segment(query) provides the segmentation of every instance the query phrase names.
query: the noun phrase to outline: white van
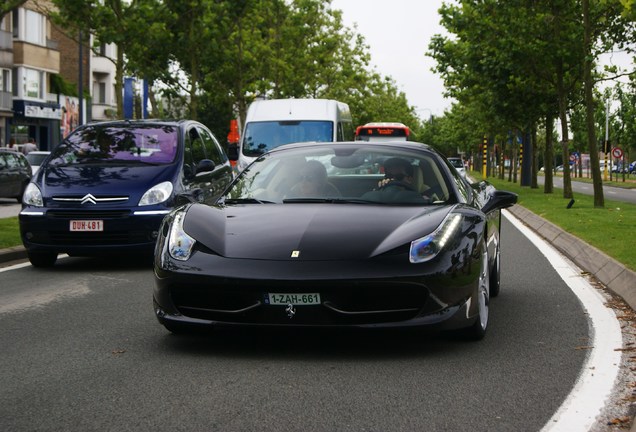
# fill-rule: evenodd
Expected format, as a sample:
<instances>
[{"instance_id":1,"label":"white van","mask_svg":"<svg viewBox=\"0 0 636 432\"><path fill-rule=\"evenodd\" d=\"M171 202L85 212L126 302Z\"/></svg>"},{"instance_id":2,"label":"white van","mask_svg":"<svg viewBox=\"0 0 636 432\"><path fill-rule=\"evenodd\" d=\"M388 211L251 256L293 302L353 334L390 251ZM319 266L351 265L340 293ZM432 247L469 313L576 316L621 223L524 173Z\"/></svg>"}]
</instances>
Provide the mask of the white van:
<instances>
[{"instance_id":1,"label":"white van","mask_svg":"<svg viewBox=\"0 0 636 432\"><path fill-rule=\"evenodd\" d=\"M345 141L353 141L354 135L351 113L347 104L333 100L323 99L276 99L254 101L248 109L245 124L238 148L237 155L230 154L230 158L238 160L237 167L240 172L258 156L280 145L297 142L315 141L322 142Z\"/></svg>"}]
</instances>

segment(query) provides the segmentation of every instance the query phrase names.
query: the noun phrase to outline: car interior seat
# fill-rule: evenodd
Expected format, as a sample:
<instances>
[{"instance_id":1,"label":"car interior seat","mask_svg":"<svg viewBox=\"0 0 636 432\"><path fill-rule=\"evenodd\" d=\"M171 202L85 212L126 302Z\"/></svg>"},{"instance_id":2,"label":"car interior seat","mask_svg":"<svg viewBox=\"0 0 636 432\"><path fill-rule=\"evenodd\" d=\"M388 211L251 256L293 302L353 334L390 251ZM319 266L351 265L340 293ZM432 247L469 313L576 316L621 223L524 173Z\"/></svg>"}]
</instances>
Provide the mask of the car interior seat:
<instances>
[{"instance_id":1,"label":"car interior seat","mask_svg":"<svg viewBox=\"0 0 636 432\"><path fill-rule=\"evenodd\" d=\"M415 191L421 194L427 189L426 184L425 184L423 175L422 170L418 164L417 166L413 166L413 184Z\"/></svg>"}]
</instances>

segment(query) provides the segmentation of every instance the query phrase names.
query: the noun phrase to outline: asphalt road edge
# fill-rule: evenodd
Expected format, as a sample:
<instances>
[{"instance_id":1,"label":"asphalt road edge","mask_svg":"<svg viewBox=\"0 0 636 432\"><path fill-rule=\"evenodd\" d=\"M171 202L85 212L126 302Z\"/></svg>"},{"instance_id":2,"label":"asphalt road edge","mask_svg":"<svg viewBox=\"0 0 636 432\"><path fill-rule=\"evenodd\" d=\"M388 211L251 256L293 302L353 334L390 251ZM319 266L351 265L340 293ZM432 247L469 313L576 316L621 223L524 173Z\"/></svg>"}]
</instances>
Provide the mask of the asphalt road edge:
<instances>
[{"instance_id":1,"label":"asphalt road edge","mask_svg":"<svg viewBox=\"0 0 636 432\"><path fill-rule=\"evenodd\" d=\"M522 222L546 240L583 270L591 274L611 291L622 298L632 309L636 311L636 273L606 254L523 207L517 204L507 209Z\"/></svg>"},{"instance_id":2,"label":"asphalt road edge","mask_svg":"<svg viewBox=\"0 0 636 432\"><path fill-rule=\"evenodd\" d=\"M516 204L507 210L523 223L540 236L573 262L581 269L592 275L612 292L620 297L630 306L632 310L636 310L636 272L632 271L603 252L579 239L520 205ZM628 432L636 432L636 422L633 418Z\"/></svg>"}]
</instances>

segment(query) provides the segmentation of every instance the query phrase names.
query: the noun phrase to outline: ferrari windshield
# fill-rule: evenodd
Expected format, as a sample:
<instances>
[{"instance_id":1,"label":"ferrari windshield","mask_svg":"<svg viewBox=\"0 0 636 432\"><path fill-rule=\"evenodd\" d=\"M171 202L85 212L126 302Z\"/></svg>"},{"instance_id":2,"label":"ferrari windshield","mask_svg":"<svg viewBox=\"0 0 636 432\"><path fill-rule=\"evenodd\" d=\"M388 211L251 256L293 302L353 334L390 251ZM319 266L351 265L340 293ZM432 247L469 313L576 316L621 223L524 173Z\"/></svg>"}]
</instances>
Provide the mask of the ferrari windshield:
<instances>
[{"instance_id":1,"label":"ferrari windshield","mask_svg":"<svg viewBox=\"0 0 636 432\"><path fill-rule=\"evenodd\" d=\"M71 165L93 163L137 164L136 163L157 165L170 163L174 161L177 149L178 127L168 126L130 124L125 126L117 125L97 125L80 129L73 133L54 150L49 164L53 166L58 165Z\"/></svg>"},{"instance_id":2,"label":"ferrari windshield","mask_svg":"<svg viewBox=\"0 0 636 432\"><path fill-rule=\"evenodd\" d=\"M342 143L325 143L275 151L262 156L242 172L224 198L225 202L260 203L363 203L407 205L422 205L447 203L451 198L451 191L446 180L437 155L424 149L404 148L393 145L383 145L363 143L348 144Z\"/></svg>"}]
</instances>

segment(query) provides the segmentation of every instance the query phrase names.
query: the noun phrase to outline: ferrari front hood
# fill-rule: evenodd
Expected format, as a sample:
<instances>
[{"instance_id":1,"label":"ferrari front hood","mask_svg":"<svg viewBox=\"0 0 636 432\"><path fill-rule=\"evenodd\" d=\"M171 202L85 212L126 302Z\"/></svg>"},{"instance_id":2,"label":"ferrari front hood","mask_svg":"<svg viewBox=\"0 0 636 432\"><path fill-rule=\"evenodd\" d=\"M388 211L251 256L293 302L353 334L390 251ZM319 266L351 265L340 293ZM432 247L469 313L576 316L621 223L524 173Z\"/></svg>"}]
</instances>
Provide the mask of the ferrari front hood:
<instances>
[{"instance_id":1,"label":"ferrari front hood","mask_svg":"<svg viewBox=\"0 0 636 432\"><path fill-rule=\"evenodd\" d=\"M410 206L396 207L354 204L295 204L259 204L218 206L194 205L190 207L184 222L185 231L203 245L221 256L238 259L301 260L347 260L366 259L405 245L434 231L453 206Z\"/></svg>"}]
</instances>

